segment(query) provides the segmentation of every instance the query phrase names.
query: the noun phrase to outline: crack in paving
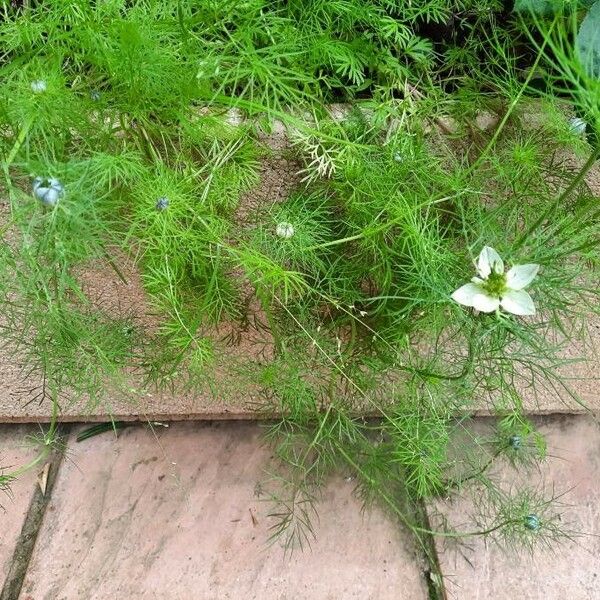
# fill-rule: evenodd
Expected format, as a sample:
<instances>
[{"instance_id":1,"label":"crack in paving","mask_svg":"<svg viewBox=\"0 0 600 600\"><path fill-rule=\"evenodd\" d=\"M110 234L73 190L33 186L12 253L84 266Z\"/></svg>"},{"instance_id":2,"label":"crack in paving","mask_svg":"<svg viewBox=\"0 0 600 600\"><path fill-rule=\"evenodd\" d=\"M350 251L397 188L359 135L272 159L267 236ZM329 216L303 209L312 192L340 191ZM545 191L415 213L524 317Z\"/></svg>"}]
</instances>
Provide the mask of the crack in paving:
<instances>
[{"instance_id":1,"label":"crack in paving","mask_svg":"<svg viewBox=\"0 0 600 600\"><path fill-rule=\"evenodd\" d=\"M432 534L425 534L421 540L424 546L423 551L424 559L428 567L424 571L429 600L447 600L448 597L444 581L444 578L434 537ZM419 501L415 511L416 515L417 521L423 528L431 531L432 527L424 501Z\"/></svg>"}]
</instances>

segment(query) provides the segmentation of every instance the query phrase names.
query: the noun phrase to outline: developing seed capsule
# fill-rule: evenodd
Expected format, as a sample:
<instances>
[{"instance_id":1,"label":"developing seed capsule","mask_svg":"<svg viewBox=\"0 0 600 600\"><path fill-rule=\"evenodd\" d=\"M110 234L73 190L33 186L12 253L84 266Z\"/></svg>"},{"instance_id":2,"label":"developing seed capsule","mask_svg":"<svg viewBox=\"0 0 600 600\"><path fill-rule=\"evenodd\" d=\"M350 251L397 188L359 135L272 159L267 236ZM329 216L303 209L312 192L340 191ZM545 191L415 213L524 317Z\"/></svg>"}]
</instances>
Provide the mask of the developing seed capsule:
<instances>
[{"instance_id":1,"label":"developing seed capsule","mask_svg":"<svg viewBox=\"0 0 600 600\"><path fill-rule=\"evenodd\" d=\"M541 524L538 516L534 514L530 514L525 517L524 521L524 525L528 530L535 531L539 531Z\"/></svg>"},{"instance_id":2,"label":"developing seed capsule","mask_svg":"<svg viewBox=\"0 0 600 600\"><path fill-rule=\"evenodd\" d=\"M38 177L33 180L33 195L46 206L55 206L59 200L64 196L64 186L57 178Z\"/></svg>"},{"instance_id":3,"label":"developing seed capsule","mask_svg":"<svg viewBox=\"0 0 600 600\"><path fill-rule=\"evenodd\" d=\"M288 239L292 237L295 233L295 229L294 229L293 225L287 222L280 222L276 228L276 235L284 239Z\"/></svg>"},{"instance_id":4,"label":"developing seed capsule","mask_svg":"<svg viewBox=\"0 0 600 600\"><path fill-rule=\"evenodd\" d=\"M169 205L169 200L167 197L163 196L158 199L155 205L156 210L161 211L165 210Z\"/></svg>"},{"instance_id":5,"label":"developing seed capsule","mask_svg":"<svg viewBox=\"0 0 600 600\"><path fill-rule=\"evenodd\" d=\"M42 80L35 80L31 82L30 86L32 91L37 94L45 92L47 88L47 84L46 81Z\"/></svg>"},{"instance_id":6,"label":"developing seed capsule","mask_svg":"<svg viewBox=\"0 0 600 600\"><path fill-rule=\"evenodd\" d=\"M509 438L509 444L512 449L517 450L521 448L522 444L522 440L521 436L517 435L514 435Z\"/></svg>"}]
</instances>

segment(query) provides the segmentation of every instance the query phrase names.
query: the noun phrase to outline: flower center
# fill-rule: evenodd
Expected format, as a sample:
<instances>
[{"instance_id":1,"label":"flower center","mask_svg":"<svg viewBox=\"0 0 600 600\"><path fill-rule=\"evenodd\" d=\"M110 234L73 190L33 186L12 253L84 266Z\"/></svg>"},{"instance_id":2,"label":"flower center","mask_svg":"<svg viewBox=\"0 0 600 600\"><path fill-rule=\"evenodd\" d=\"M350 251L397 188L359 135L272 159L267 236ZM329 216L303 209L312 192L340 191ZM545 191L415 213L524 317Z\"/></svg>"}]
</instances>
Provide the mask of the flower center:
<instances>
[{"instance_id":1,"label":"flower center","mask_svg":"<svg viewBox=\"0 0 600 600\"><path fill-rule=\"evenodd\" d=\"M481 286L486 290L487 294L493 297L501 297L507 288L506 279L506 275L503 273L497 273L493 271L492 272Z\"/></svg>"}]
</instances>

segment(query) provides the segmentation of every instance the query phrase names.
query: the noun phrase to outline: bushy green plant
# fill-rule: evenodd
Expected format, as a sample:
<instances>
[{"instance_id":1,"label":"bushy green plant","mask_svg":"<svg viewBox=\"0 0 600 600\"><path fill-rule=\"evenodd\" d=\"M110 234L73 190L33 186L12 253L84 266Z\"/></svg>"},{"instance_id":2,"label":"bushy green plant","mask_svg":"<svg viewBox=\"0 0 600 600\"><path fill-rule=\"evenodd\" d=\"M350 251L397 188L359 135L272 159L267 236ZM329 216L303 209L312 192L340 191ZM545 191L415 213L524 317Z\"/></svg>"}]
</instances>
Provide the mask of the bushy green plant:
<instances>
[{"instance_id":1,"label":"bushy green plant","mask_svg":"<svg viewBox=\"0 0 600 600\"><path fill-rule=\"evenodd\" d=\"M543 445L523 413L523 390L545 387L571 393L557 373L562 345L580 333L585 312L597 309L598 203L584 181L599 155L593 134L600 125L598 76L572 40L586 11L508 14L497 1L429 0L407 3L359 0L217 1L188 3L172 0L91 2L58 0L3 5L1 27L0 145L6 194L0 267L4 336L23 354L25 378L36 372L44 383L32 396L52 403L56 420L62 402L81 396L100 403L107 388L131 392L130 374L163 388L188 385L199 391L222 384L214 375L222 365L229 374L229 393L257 389L267 412L282 415L268 432L289 477L277 480L291 496L282 499L275 532L301 544L310 537L309 504L332 469L351 470L363 500L379 499L426 544L421 501L478 483L485 484L493 510L477 531L435 531L436 536L502 535L527 541L558 536L556 521L537 510L544 503L535 495L506 498L488 475L487 465L504 458L522 466L543 458ZM452 293L476 274L474 262L485 247L494 247L508 265L539 264L540 272L529 288L539 316L515 316L503 308L483 313L452 301ZM83 285L80 271L100 263L125 281L119 258L124 250L135 263L149 301L152 325L102 302ZM293 164L298 184L289 196L248 207L247 200L261 179L261 166L276 154ZM463 440L457 455L452 442L465 428L462 419L484 401L503 418L486 454L473 440ZM224 351L223 324L233 327L230 343L246 329L260 331L265 346L256 361ZM478 281L486 290L507 291L502 271ZM586 122L588 139L567 121L570 102ZM578 168L564 158L565 152L589 156ZM491 130L476 124L481 113L492 116ZM269 143L285 127L285 149ZM54 423L42 447L57 431Z\"/></svg>"}]
</instances>

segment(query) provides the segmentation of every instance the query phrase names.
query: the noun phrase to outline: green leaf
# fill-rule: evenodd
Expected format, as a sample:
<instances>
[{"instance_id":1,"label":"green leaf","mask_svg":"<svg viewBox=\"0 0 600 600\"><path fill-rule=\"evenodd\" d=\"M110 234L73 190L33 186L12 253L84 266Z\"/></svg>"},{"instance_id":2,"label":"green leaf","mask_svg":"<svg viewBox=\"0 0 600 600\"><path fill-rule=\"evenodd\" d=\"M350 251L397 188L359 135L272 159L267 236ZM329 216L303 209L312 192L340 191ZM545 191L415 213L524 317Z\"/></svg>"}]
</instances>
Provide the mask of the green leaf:
<instances>
[{"instance_id":1,"label":"green leaf","mask_svg":"<svg viewBox=\"0 0 600 600\"><path fill-rule=\"evenodd\" d=\"M581 25L576 41L576 49L580 60L587 74L591 77L600 79L600 0L598 0L591 8Z\"/></svg>"},{"instance_id":2,"label":"green leaf","mask_svg":"<svg viewBox=\"0 0 600 600\"><path fill-rule=\"evenodd\" d=\"M565 0L515 0L514 12L519 12L528 13L532 12L541 15L548 15L559 11L565 3Z\"/></svg>"},{"instance_id":3,"label":"green leaf","mask_svg":"<svg viewBox=\"0 0 600 600\"><path fill-rule=\"evenodd\" d=\"M567 12L571 10L577 10L581 8L589 7L593 4L594 0L515 0L514 12L530 13L534 13L538 15L549 15L561 12Z\"/></svg>"}]
</instances>

